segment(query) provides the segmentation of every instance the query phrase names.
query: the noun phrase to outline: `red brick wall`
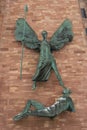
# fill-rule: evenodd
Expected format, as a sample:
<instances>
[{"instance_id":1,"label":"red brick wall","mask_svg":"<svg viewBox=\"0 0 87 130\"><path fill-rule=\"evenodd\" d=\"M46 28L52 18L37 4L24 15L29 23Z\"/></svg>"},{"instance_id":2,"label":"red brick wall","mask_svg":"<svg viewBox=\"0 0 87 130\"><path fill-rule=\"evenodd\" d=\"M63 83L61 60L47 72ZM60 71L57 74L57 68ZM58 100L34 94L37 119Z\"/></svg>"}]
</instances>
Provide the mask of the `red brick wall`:
<instances>
[{"instance_id":1,"label":"red brick wall","mask_svg":"<svg viewBox=\"0 0 87 130\"><path fill-rule=\"evenodd\" d=\"M0 29L2 26L2 31L0 47L0 130L45 130L87 130L87 110L86 112L87 104L87 74L87 44L85 40L85 35L83 27L83 23L81 17L78 1L76 0L35 0L37 1L31 0L6 0L6 2L3 0L4 4L2 10L4 9L4 17L2 23L4 24L0 25ZM59 71L66 86L71 89L73 93L71 96L75 104L76 113L65 112L58 116L52 120L48 118L34 117L29 117L22 120L18 122L13 122L12 117L18 113L24 108L25 104L28 99L35 99L41 102L47 106L51 105L54 101L57 98L61 95L62 89L59 85L54 73L52 73L48 82L42 83L38 83L36 90L32 90L32 77L34 74L36 67L39 55L38 53L32 50L25 49L23 65L23 78L21 81L19 76L20 72L20 66L21 46L15 39L14 35L15 25L16 20L24 15L23 9L25 4L28 4L29 8L27 19L28 22L38 34L39 39L41 39L41 30L48 30L48 37L50 38L59 25L68 17L72 22L73 26L74 38L72 43L66 46L58 52L54 52L53 54L56 60ZM0 17L1 19L1 14Z\"/></svg>"},{"instance_id":2,"label":"red brick wall","mask_svg":"<svg viewBox=\"0 0 87 130\"><path fill-rule=\"evenodd\" d=\"M5 13L5 1L7 0L2 1L2 0L0 2L0 37L1 39L2 31L2 25Z\"/></svg>"}]
</instances>

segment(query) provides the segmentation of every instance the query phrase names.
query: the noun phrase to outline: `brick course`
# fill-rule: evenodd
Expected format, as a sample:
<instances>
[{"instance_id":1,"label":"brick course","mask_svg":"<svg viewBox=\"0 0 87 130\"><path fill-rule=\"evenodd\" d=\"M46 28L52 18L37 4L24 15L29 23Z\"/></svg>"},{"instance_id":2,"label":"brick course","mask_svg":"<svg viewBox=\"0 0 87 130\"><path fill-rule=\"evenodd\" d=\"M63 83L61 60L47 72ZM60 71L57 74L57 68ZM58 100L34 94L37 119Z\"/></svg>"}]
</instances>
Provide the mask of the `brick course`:
<instances>
[{"instance_id":1,"label":"brick course","mask_svg":"<svg viewBox=\"0 0 87 130\"><path fill-rule=\"evenodd\" d=\"M37 1L31 0L21 0L23 1L17 0L0 0L0 26L1 30L0 37L1 37L0 42L0 96L0 130L45 130L74 130L87 130L87 110L86 112L87 104L87 92L86 88L87 80L87 46L83 23L81 16L78 0L35 0ZM65 18L69 18L72 22L73 26L74 38L71 44L66 46L58 52L58 51L54 52L53 54L56 60L59 71L66 86L71 89L73 93L71 96L75 104L76 113L65 112L58 116L52 120L48 118L34 117L29 117L20 121L16 122L12 121L12 117L21 111L25 105L26 101L29 99L35 99L41 102L47 106L51 105L57 97L61 96L62 89L59 85L54 72L52 72L49 81L42 83L38 83L36 90L32 90L32 77L34 74L36 67L39 55L38 53L32 50L25 49L24 53L23 68L23 78L24 79L20 80L20 64L21 48L21 44L16 41L14 35L15 25L16 19L24 16L23 8L25 4L28 4L29 10L27 17L28 22L36 32L40 40L41 38L41 30L48 30L48 38L50 38L54 32L58 27L65 19Z\"/></svg>"}]
</instances>

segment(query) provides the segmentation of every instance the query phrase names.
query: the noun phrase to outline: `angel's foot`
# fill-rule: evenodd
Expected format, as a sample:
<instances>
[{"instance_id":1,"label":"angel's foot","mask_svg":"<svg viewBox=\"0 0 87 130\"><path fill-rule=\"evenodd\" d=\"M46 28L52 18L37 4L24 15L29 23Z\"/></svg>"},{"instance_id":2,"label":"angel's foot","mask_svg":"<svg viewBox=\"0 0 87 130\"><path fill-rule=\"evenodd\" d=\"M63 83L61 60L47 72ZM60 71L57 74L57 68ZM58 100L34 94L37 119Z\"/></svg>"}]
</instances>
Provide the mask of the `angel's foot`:
<instances>
[{"instance_id":1,"label":"angel's foot","mask_svg":"<svg viewBox=\"0 0 87 130\"><path fill-rule=\"evenodd\" d=\"M34 82L32 87L33 91L36 87L36 82Z\"/></svg>"},{"instance_id":2,"label":"angel's foot","mask_svg":"<svg viewBox=\"0 0 87 130\"><path fill-rule=\"evenodd\" d=\"M68 96L72 93L70 89L66 88L67 89L64 89L62 93L66 96Z\"/></svg>"},{"instance_id":3,"label":"angel's foot","mask_svg":"<svg viewBox=\"0 0 87 130\"><path fill-rule=\"evenodd\" d=\"M28 116L28 114L26 113L21 113L17 114L16 116L14 116L13 120L16 121L21 120L23 118Z\"/></svg>"},{"instance_id":4,"label":"angel's foot","mask_svg":"<svg viewBox=\"0 0 87 130\"><path fill-rule=\"evenodd\" d=\"M36 87L33 83L32 89L34 90Z\"/></svg>"}]
</instances>

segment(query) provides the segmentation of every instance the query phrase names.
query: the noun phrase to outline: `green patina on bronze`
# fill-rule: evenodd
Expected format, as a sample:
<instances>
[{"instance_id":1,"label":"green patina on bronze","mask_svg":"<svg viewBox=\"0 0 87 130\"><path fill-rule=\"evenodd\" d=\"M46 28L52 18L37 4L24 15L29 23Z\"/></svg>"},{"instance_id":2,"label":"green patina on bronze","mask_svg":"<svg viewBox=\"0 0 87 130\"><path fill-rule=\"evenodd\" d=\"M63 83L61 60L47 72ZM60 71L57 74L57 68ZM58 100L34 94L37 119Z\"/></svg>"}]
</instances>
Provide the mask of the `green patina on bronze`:
<instances>
[{"instance_id":1,"label":"green patina on bronze","mask_svg":"<svg viewBox=\"0 0 87 130\"><path fill-rule=\"evenodd\" d=\"M64 84L57 68L56 62L52 54L52 51L57 50L59 50L64 47L67 43L71 42L73 38L72 25L69 19L66 19L53 35L50 40L49 42L47 39L47 33L48 32L44 31L42 33L43 40L42 41L38 40L38 38L35 32L26 21L24 18L19 18L16 22L16 24L15 37L17 41L21 41L23 45L30 49L32 49L39 50L40 54L40 55L37 67L35 74L33 78L33 90L36 86L36 82L43 81L47 81L50 75L51 70L53 69L59 82L60 86L64 87L62 88L67 88L64 85ZM22 30L26 29L25 30L25 31Z\"/></svg>"},{"instance_id":2,"label":"green patina on bronze","mask_svg":"<svg viewBox=\"0 0 87 130\"><path fill-rule=\"evenodd\" d=\"M71 42L73 38L72 25L71 21L68 19L67 19L64 21L53 35L50 40L49 42L47 39L47 32L45 31L42 32L42 37L43 37L42 41L39 40L35 32L26 21L26 16L28 9L28 8L26 5L24 9L25 15L25 17L24 18L20 18L16 21L16 25L15 36L16 40L21 42L22 44L22 53L21 60L20 75L21 79L22 77L22 63L24 51L24 46L30 49L38 50L40 53L39 59L35 74L33 77L33 89L36 88L36 82L47 81L49 78L51 70L54 70L56 76L58 80L60 85L64 90L63 89L63 94L54 104L49 107L46 107L41 103L37 101L33 100L29 100L26 105L23 111L17 115L13 118L15 121L19 120L27 116L37 116L48 117L52 118L58 115L64 111L69 111L73 112L75 111L74 104L70 96L69 96L71 92L70 90L66 88L64 84L57 68L56 62L52 54L52 51L57 50L59 50L65 46L66 44ZM36 109L35 110L31 110L31 106L32 106Z\"/></svg>"},{"instance_id":3,"label":"green patina on bronze","mask_svg":"<svg viewBox=\"0 0 87 130\"><path fill-rule=\"evenodd\" d=\"M35 100L28 100L28 102L27 102L25 107L24 110L13 118L14 121L17 121L25 117L30 116L37 116L46 117L53 118L61 113L65 111L75 112L74 104L71 98L70 96L69 98L70 90L68 89L67 88L65 92L65 90L63 91L63 95L59 98L58 99L56 102L49 107L46 107L41 103ZM31 106L32 106L36 109L35 110L31 110Z\"/></svg>"}]
</instances>

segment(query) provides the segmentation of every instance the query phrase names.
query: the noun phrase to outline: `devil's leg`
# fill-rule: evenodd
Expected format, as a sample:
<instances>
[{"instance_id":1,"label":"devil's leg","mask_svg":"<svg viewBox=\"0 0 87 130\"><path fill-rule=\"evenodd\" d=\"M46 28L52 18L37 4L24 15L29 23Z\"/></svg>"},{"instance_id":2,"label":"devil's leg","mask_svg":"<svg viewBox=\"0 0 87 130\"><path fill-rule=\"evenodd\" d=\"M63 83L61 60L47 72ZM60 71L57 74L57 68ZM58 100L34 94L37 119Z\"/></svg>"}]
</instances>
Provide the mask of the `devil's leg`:
<instances>
[{"instance_id":1,"label":"devil's leg","mask_svg":"<svg viewBox=\"0 0 87 130\"><path fill-rule=\"evenodd\" d=\"M25 107L22 112L18 114L12 119L16 120L14 121L19 120L29 115L29 113L28 115L31 105L34 107L35 107L36 111L37 110L45 108L44 105L34 100L28 100L28 102L27 102Z\"/></svg>"},{"instance_id":2,"label":"devil's leg","mask_svg":"<svg viewBox=\"0 0 87 130\"><path fill-rule=\"evenodd\" d=\"M25 107L22 112L16 115L16 116L12 119L16 121L21 119L27 116L26 112L27 114L27 112L30 108L31 104L31 100L28 100Z\"/></svg>"},{"instance_id":3,"label":"devil's leg","mask_svg":"<svg viewBox=\"0 0 87 130\"><path fill-rule=\"evenodd\" d=\"M46 117L52 118L50 117L55 117L56 115L54 110L49 109L49 111L46 107L43 109L30 111L26 114L33 116L37 116Z\"/></svg>"}]
</instances>

